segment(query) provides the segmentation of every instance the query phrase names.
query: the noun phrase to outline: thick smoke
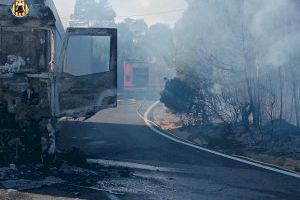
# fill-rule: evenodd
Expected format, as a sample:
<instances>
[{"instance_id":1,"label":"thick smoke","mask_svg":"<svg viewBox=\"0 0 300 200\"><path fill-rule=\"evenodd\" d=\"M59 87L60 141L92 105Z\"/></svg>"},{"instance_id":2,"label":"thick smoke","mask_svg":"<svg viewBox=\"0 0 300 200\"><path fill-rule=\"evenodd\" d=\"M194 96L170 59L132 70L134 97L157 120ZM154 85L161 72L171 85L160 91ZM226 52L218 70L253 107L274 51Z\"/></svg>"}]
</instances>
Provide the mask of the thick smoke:
<instances>
[{"instance_id":1,"label":"thick smoke","mask_svg":"<svg viewBox=\"0 0 300 200\"><path fill-rule=\"evenodd\" d=\"M299 68L300 60L298 55L300 51L300 16L298 11L300 7L300 2L295 0L212 0L187 0L188 7L180 21L178 21L174 29L176 66L178 70L178 78L192 80L184 73L184 68L195 70L202 80L206 80L211 90L219 95L231 92L236 97L235 101L242 105L250 105L253 118L264 123L269 120L270 107L272 107L272 115L271 120L278 118L287 120L300 126L300 91ZM273 116L274 109L277 113Z\"/></svg>"},{"instance_id":2,"label":"thick smoke","mask_svg":"<svg viewBox=\"0 0 300 200\"><path fill-rule=\"evenodd\" d=\"M297 9L299 3L294 0L247 0L243 1L239 0L225 0L227 1L217 0L196 1L188 0L190 6L175 28L179 34L183 35L185 31L190 30L185 34L193 33L194 35L182 37L181 41L176 41L190 47L200 45L194 49L202 50L202 54L212 54L225 63L230 63L235 66L239 66L243 65L243 57L241 53L245 47L248 53L252 51L253 63L259 63L260 68L264 71L270 68L278 67L290 64L296 61L299 50L300 42L299 27L299 13Z\"/></svg>"},{"instance_id":3,"label":"thick smoke","mask_svg":"<svg viewBox=\"0 0 300 200\"><path fill-rule=\"evenodd\" d=\"M251 3L256 5L257 9L250 23L251 33L257 38L258 44L261 44L261 49L265 48L265 53L263 56L264 61L267 65L275 67L290 65L292 61L296 61L299 50L300 45L299 18L299 12L296 7L297 2L290 0L265 0L263 1L251 1Z\"/></svg>"}]
</instances>

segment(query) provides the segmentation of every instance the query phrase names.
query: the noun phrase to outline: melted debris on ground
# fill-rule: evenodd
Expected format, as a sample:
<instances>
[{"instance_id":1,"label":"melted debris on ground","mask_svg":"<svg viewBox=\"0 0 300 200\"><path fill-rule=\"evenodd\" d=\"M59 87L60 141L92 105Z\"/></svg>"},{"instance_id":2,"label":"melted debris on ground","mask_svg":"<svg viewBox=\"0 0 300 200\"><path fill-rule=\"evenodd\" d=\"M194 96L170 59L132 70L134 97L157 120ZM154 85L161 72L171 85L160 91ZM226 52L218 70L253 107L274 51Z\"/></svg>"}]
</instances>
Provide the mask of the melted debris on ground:
<instances>
[{"instance_id":1,"label":"melted debris on ground","mask_svg":"<svg viewBox=\"0 0 300 200\"><path fill-rule=\"evenodd\" d=\"M76 187L79 189L83 189L101 191L116 195L126 195L122 192L108 190L106 187L99 187L99 182L122 177L127 176L127 177L132 176L132 171L126 168L122 168L104 167L98 164L88 164L84 158L84 154L78 150L74 149L69 152L65 153L66 159L62 160L51 167L46 167L40 164L30 165L22 165L16 166L15 164L11 164L8 166L0 166L0 189L23 191L31 190L46 187L53 186L59 184L66 186ZM75 154L80 155L77 161L74 156Z\"/></svg>"}]
</instances>

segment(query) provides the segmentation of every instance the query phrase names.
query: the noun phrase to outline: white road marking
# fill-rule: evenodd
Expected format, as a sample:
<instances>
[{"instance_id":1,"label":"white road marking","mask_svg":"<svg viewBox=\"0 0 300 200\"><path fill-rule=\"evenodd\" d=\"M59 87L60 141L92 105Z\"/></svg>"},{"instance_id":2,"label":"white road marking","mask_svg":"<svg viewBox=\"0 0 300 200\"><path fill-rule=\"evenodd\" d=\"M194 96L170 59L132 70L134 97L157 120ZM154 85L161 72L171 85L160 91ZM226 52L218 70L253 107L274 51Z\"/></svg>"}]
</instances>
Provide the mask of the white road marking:
<instances>
[{"instance_id":1,"label":"white road marking","mask_svg":"<svg viewBox=\"0 0 300 200\"><path fill-rule=\"evenodd\" d=\"M132 169L136 169L143 170L151 171L170 172L181 172L180 170L172 168L162 167L136 163L119 161L110 160L96 159L88 159L87 162L93 164L99 164L108 167L120 167Z\"/></svg>"},{"instance_id":2,"label":"white road marking","mask_svg":"<svg viewBox=\"0 0 300 200\"><path fill-rule=\"evenodd\" d=\"M114 200L119 200L121 199L116 196L112 194L108 194L110 193L106 194L109 199Z\"/></svg>"},{"instance_id":3,"label":"white road marking","mask_svg":"<svg viewBox=\"0 0 300 200\"><path fill-rule=\"evenodd\" d=\"M138 102L134 99L121 99L117 101L119 103L117 104L124 105L128 105L135 104Z\"/></svg>"},{"instance_id":4,"label":"white road marking","mask_svg":"<svg viewBox=\"0 0 300 200\"><path fill-rule=\"evenodd\" d=\"M184 141L183 139L177 138L174 136L170 136L156 128L154 127L160 127L149 119L149 115L152 109L156 107L156 106L161 102L157 101L149 107L146 111L143 117L138 111L138 115L143 119L145 123L151 130L164 137L177 143L185 145L193 148L199 150L226 158L246 164L271 171L282 174L290 176L297 178L300 178L300 174L291 171L278 169L281 167L275 168L270 166L269 164L258 161L253 162L248 160L243 159L229 155L215 151L201 147L197 145L193 144L188 141Z\"/></svg>"}]
</instances>

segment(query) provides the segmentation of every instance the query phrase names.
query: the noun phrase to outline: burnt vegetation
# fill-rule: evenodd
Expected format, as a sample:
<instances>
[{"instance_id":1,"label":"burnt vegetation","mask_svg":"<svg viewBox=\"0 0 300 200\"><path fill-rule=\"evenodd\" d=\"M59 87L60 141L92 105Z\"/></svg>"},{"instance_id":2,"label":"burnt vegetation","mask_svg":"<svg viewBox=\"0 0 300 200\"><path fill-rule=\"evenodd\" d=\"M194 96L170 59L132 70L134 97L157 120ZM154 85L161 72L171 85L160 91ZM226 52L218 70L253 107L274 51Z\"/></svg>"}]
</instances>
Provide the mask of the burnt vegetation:
<instances>
[{"instance_id":1,"label":"burnt vegetation","mask_svg":"<svg viewBox=\"0 0 300 200\"><path fill-rule=\"evenodd\" d=\"M175 78L168 80L164 89L161 93L161 102L173 112L182 118L185 127L197 127L199 134L208 136L206 132L210 132L213 138L216 132L227 145L234 143L263 152L292 153L297 155L300 151L300 110L299 97L300 92L299 69L299 33L300 27L298 10L300 6L299 2L294 0L282 1L256 1L238 0L221 1L217 0L207 1L188 1L188 8L179 22L174 27L174 47L169 50L173 53L169 60L170 65L177 71ZM212 145L219 144L214 139Z\"/></svg>"}]
</instances>

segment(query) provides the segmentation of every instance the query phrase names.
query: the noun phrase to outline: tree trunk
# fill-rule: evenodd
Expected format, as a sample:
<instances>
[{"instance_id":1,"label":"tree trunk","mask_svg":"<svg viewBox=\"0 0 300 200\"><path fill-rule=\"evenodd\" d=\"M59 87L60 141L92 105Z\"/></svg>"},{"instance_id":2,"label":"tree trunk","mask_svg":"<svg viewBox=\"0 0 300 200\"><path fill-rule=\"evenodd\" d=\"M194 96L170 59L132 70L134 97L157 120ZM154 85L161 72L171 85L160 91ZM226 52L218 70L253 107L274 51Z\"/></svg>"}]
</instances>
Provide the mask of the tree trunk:
<instances>
[{"instance_id":1,"label":"tree trunk","mask_svg":"<svg viewBox=\"0 0 300 200\"><path fill-rule=\"evenodd\" d=\"M297 85L296 80L293 80L293 91L294 107L296 119L296 124L298 128L300 125L299 114L298 105L297 90Z\"/></svg>"},{"instance_id":2,"label":"tree trunk","mask_svg":"<svg viewBox=\"0 0 300 200\"><path fill-rule=\"evenodd\" d=\"M283 88L284 90L283 80L282 69L280 66L279 70L280 86L280 111L279 118L281 122L283 118L283 105L284 107L283 102Z\"/></svg>"},{"instance_id":3,"label":"tree trunk","mask_svg":"<svg viewBox=\"0 0 300 200\"><path fill-rule=\"evenodd\" d=\"M250 107L251 107L249 104L244 106L243 105L241 113L242 117L242 122L244 126L248 131L250 127L249 117L251 113L251 111Z\"/></svg>"}]
</instances>

